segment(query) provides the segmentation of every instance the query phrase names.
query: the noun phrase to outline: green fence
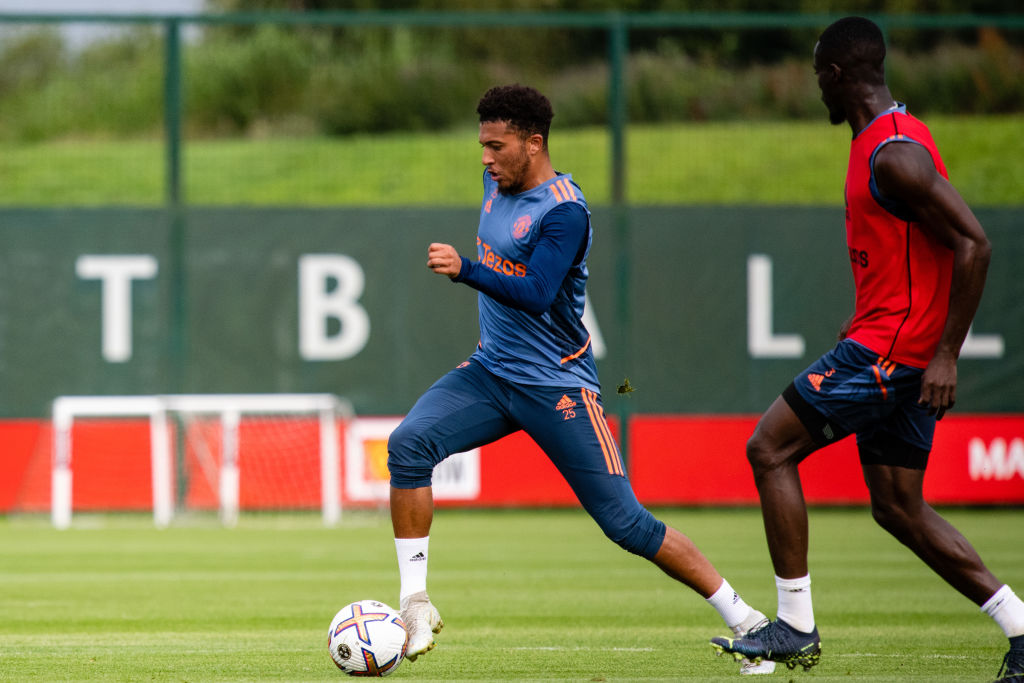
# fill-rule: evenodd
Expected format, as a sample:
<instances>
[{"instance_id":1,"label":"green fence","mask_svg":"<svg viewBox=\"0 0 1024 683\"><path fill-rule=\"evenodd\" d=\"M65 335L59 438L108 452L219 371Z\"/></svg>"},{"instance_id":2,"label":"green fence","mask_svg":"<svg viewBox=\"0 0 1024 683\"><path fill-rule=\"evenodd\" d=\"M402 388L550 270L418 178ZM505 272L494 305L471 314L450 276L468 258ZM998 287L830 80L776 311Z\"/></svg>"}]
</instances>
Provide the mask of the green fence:
<instances>
[{"instance_id":1,"label":"green fence","mask_svg":"<svg viewBox=\"0 0 1024 683\"><path fill-rule=\"evenodd\" d=\"M0 416L44 416L54 396L68 394L331 392L346 395L363 414L403 414L434 379L472 354L477 340L475 291L432 274L423 266L425 245L432 240L448 241L471 253L477 209L400 209L203 208L183 210L184 241L172 242L173 221L164 209L0 209L0 384ZM627 209L623 218L632 227L623 245L613 239L614 209L596 208L587 323L592 335L608 409L660 413L756 413L762 411L797 372L830 346L853 304L847 255L841 236L842 207L652 207ZM996 249L988 287L962 358L958 405L966 412L1024 412L1024 305L1024 285L1015 268L1024 258L1017 210L979 211ZM611 277L624 259L631 264L624 287ZM621 397L612 390L627 376L637 391ZM180 280L172 265L183 263Z\"/></svg>"}]
</instances>

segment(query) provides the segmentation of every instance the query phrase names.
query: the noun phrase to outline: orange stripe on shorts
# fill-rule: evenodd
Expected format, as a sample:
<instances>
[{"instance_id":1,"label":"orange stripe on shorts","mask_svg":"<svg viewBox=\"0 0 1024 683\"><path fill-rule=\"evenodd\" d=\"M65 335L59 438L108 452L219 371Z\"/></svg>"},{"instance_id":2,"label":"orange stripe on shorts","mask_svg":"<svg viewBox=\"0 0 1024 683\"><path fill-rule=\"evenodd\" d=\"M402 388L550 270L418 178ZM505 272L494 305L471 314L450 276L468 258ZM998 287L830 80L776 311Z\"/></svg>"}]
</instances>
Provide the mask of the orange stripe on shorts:
<instances>
[{"instance_id":1,"label":"orange stripe on shorts","mask_svg":"<svg viewBox=\"0 0 1024 683\"><path fill-rule=\"evenodd\" d=\"M609 473L625 476L617 446L611 434L603 414L603 410L597 402L597 395L583 387L582 395L590 420L602 449Z\"/></svg>"}]
</instances>

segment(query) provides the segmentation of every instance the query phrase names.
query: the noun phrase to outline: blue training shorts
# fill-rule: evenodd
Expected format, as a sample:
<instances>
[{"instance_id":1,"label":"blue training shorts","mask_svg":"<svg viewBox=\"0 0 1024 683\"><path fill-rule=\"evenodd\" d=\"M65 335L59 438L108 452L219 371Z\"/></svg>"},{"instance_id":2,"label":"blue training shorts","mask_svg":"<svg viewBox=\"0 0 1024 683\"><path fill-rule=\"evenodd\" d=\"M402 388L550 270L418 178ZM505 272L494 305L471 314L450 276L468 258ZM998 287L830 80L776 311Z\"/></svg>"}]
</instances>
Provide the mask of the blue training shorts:
<instances>
[{"instance_id":1,"label":"blue training shorts","mask_svg":"<svg viewBox=\"0 0 1024 683\"><path fill-rule=\"evenodd\" d=\"M632 552L651 559L663 543L666 527L639 504L627 479L619 451L606 422L599 393L583 387L553 387L512 383L494 375L472 358L442 377L422 395L392 435L388 444L391 485L397 488L417 488L431 485L433 468L451 454L481 446L522 429L539 445L571 487L586 511L595 519L608 537ZM532 477L530 470L523 470L520 477Z\"/></svg>"},{"instance_id":2,"label":"blue training shorts","mask_svg":"<svg viewBox=\"0 0 1024 683\"><path fill-rule=\"evenodd\" d=\"M856 434L862 464L879 464L924 469L932 444L937 419L919 402L923 370L895 363L878 355L857 342L847 339L842 341L798 375L782 396L801 420L819 447L837 441L852 433Z\"/></svg>"}]
</instances>

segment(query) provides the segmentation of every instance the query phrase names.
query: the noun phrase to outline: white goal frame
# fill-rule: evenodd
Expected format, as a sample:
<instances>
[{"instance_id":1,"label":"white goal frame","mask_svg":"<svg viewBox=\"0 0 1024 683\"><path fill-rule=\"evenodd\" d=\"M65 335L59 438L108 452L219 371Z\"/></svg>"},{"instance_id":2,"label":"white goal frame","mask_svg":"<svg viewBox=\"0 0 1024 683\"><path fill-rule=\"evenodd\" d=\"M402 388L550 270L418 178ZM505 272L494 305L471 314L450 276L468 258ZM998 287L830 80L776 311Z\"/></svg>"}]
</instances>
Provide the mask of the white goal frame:
<instances>
[{"instance_id":1,"label":"white goal frame","mask_svg":"<svg viewBox=\"0 0 1024 683\"><path fill-rule=\"evenodd\" d=\"M176 395L108 396L61 396L53 401L53 453L51 479L51 514L53 527L67 529L72 522L72 428L77 417L147 417L149 421L152 469L153 523L160 528L168 527L174 516L173 470L169 413L192 415L219 415L222 427L222 453L218 491L220 519L226 526L237 523L239 503L238 428L242 414L282 414L317 413L319 421L321 504L324 525L333 526L341 521L341 474L338 423L352 418L353 412L350 402L331 394L180 394Z\"/></svg>"}]
</instances>

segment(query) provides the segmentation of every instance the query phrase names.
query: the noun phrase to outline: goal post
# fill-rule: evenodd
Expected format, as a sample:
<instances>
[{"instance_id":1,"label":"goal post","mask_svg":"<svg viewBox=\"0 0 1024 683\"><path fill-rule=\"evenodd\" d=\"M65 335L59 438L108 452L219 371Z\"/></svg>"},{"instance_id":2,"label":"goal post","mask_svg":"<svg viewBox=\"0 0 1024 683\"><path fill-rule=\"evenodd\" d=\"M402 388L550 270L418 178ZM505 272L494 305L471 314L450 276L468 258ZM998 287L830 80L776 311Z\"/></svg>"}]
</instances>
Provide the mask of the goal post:
<instances>
[{"instance_id":1,"label":"goal post","mask_svg":"<svg viewBox=\"0 0 1024 683\"><path fill-rule=\"evenodd\" d=\"M351 419L353 414L350 402L331 394L179 394L140 396L61 396L53 402L53 452L51 482L51 513L53 525L61 530L71 525L73 506L73 429L76 422L84 418L141 417L148 422L153 517L156 527L167 527L171 522L176 512L174 447L176 419L187 420L198 418L217 421L219 431L218 458L207 458L208 469L215 469L217 507L222 524L233 525L237 522L240 506L240 483L245 460L242 453L241 425L245 419L276 416L315 416L317 427L318 464L320 483L319 500L323 523L329 526L337 524L341 518L340 424Z\"/></svg>"}]
</instances>

